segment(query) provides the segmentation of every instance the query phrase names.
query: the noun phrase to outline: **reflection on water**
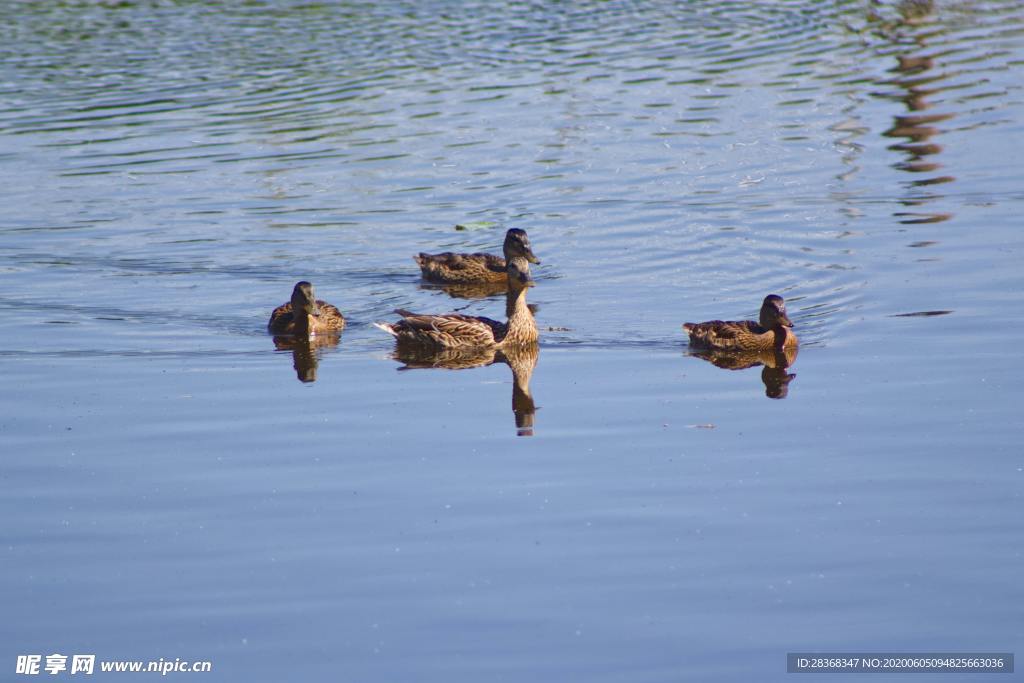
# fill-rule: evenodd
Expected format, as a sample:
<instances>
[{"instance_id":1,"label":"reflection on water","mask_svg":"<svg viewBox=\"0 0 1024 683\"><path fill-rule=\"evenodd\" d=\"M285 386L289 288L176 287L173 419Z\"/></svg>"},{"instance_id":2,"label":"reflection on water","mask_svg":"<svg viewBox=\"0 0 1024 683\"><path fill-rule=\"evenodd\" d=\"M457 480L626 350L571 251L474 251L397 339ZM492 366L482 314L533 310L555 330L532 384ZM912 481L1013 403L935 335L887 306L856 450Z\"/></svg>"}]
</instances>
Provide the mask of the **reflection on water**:
<instances>
[{"instance_id":1,"label":"reflection on water","mask_svg":"<svg viewBox=\"0 0 1024 683\"><path fill-rule=\"evenodd\" d=\"M924 648L998 641L1018 625L1022 594L1019 435L1019 298L1024 19L1019 0L749 2L463 2L258 0L234 2L0 2L0 158L6 205L0 221L0 371L14 389L0 393L5 532L0 658L84 641L133 658L173 637L183 658L217 650L217 680L287 681L300 657L312 679L452 681L493 679L495 670L536 681L780 681L784 648L889 644L911 632ZM537 290L546 365L535 378L536 354L406 359L409 367L466 369L464 373L392 372L393 341L369 327L395 309L447 311L499 317L498 292L423 287L411 256L419 251L493 252L509 225L528 225L545 261ZM737 375L679 356L679 321L749 310L767 290L801 296L799 384L789 358L708 357ZM267 338L266 312L300 276L311 280L354 321L340 344ZM510 370L515 431L508 430L505 371ZM531 386L547 409L533 439L536 409ZM774 435L752 449L751 433Z\"/></svg>"},{"instance_id":2,"label":"reflection on water","mask_svg":"<svg viewBox=\"0 0 1024 683\"><path fill-rule=\"evenodd\" d=\"M483 299L507 293L508 287L507 282L474 283L442 284L424 282L419 285L420 289L427 290L443 291L452 298L473 299Z\"/></svg>"},{"instance_id":3,"label":"reflection on water","mask_svg":"<svg viewBox=\"0 0 1024 683\"><path fill-rule=\"evenodd\" d=\"M948 315L954 312L950 310L933 310L931 311L920 311L895 314L890 315L890 317L931 317Z\"/></svg>"},{"instance_id":4,"label":"reflection on water","mask_svg":"<svg viewBox=\"0 0 1024 683\"><path fill-rule=\"evenodd\" d=\"M788 347L783 349L769 349L753 352L741 352L691 348L684 354L705 360L720 368L728 370L743 370L763 365L761 376L767 398L782 399L787 397L790 383L796 378L796 374L787 372L795 362L798 354L798 347Z\"/></svg>"},{"instance_id":5,"label":"reflection on water","mask_svg":"<svg viewBox=\"0 0 1024 683\"><path fill-rule=\"evenodd\" d=\"M340 341L340 334L324 334L311 337L274 335L273 340L275 348L279 351L292 350L293 364L298 381L305 383L311 383L317 380L317 371L322 350L337 347Z\"/></svg>"},{"instance_id":6,"label":"reflection on water","mask_svg":"<svg viewBox=\"0 0 1024 683\"><path fill-rule=\"evenodd\" d=\"M540 348L538 344L511 347L500 350L493 349L429 349L417 344L402 343L398 341L392 357L405 364L398 370L428 369L464 370L488 366L495 363L506 363L511 370L513 382L512 397L512 407L518 436L534 436L535 403L530 390L530 381L539 358Z\"/></svg>"},{"instance_id":7,"label":"reflection on water","mask_svg":"<svg viewBox=\"0 0 1024 683\"><path fill-rule=\"evenodd\" d=\"M518 436L534 436L534 418L536 410L534 400L530 390L530 381L539 358L539 345L533 344L528 346L518 347L510 347L498 353L499 358L510 367L513 377L513 385L512 404Z\"/></svg>"},{"instance_id":8,"label":"reflection on water","mask_svg":"<svg viewBox=\"0 0 1024 683\"><path fill-rule=\"evenodd\" d=\"M899 88L898 92L885 94L884 97L903 103L909 113L894 115L893 125L882 134L887 137L904 139L908 141L890 145L888 149L905 154L905 160L892 165L899 170L916 174L931 174L944 166L933 157L943 152L943 146L931 140L942 132L936 124L951 120L955 115L951 113L923 113L933 106L927 98L943 94L942 82L948 80L948 75L942 73L934 74L935 57L927 52L929 38L943 33L943 29L934 25L934 3L930 0L903 0L895 6L900 18L890 22L883 21L878 33L894 44L900 51L895 57L897 64L891 69L898 77L881 83ZM914 210L894 212L901 224L919 224L943 222L953 217L951 213ZM916 192L900 201L906 207L924 207L942 196ZM917 178L907 184L912 188L920 188L952 182L956 179L950 175L936 175L925 178Z\"/></svg>"}]
</instances>

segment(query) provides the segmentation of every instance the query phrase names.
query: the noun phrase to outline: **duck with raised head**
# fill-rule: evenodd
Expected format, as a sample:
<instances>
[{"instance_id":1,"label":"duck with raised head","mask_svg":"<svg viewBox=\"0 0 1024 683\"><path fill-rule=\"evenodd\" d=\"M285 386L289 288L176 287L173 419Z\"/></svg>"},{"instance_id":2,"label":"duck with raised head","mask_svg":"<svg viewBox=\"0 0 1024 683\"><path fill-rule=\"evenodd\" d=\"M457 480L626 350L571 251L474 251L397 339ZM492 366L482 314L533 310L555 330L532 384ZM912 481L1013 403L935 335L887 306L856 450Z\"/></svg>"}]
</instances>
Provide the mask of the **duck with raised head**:
<instances>
[{"instance_id":1,"label":"duck with raised head","mask_svg":"<svg viewBox=\"0 0 1024 683\"><path fill-rule=\"evenodd\" d=\"M470 284L505 283L507 264L513 257L521 257L532 263L539 264L540 260L533 254L527 233L521 229L514 228L507 231L503 247L504 258L485 253L460 253L446 252L438 254L421 253L414 257L422 272L423 278L432 282L454 284Z\"/></svg>"},{"instance_id":2,"label":"duck with raised head","mask_svg":"<svg viewBox=\"0 0 1024 683\"><path fill-rule=\"evenodd\" d=\"M759 315L759 321L725 321L717 320L698 323L684 323L683 328L689 335L691 346L727 351L748 352L776 349L792 348L798 346L798 339L791 329L792 323L787 315L783 298L775 294L765 297Z\"/></svg>"},{"instance_id":3,"label":"duck with raised head","mask_svg":"<svg viewBox=\"0 0 1024 683\"><path fill-rule=\"evenodd\" d=\"M274 309L268 324L269 332L276 334L290 334L298 336L313 336L319 334L336 334L344 328L345 320L339 308L316 298L312 284L306 281L300 281L294 287L290 301Z\"/></svg>"},{"instance_id":4,"label":"duck with raised head","mask_svg":"<svg viewBox=\"0 0 1024 683\"><path fill-rule=\"evenodd\" d=\"M436 348L506 348L537 343L538 333L534 318L526 302L526 292L534 283L529 270L529 263L525 257L515 256L508 261L506 276L509 286L506 309L508 321L504 323L485 317L475 317L452 313L443 315L416 314L402 309L395 310L403 319L395 323L373 323L377 327L394 336L399 343Z\"/></svg>"}]
</instances>

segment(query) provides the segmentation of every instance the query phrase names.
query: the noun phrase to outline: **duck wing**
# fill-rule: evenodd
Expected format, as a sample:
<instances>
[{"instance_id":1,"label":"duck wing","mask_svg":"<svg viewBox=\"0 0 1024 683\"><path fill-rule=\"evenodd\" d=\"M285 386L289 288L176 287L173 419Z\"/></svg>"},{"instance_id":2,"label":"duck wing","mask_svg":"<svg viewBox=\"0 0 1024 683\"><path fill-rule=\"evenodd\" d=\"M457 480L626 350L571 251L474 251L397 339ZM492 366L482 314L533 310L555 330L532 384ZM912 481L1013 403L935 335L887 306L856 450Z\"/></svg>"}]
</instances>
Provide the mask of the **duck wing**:
<instances>
[{"instance_id":1,"label":"duck wing","mask_svg":"<svg viewBox=\"0 0 1024 683\"><path fill-rule=\"evenodd\" d=\"M726 321L717 320L698 323L685 323L683 327L689 335L691 342L697 345L721 349L745 348L746 344L744 342L764 332L757 323L750 321Z\"/></svg>"},{"instance_id":2,"label":"duck wing","mask_svg":"<svg viewBox=\"0 0 1024 683\"><path fill-rule=\"evenodd\" d=\"M414 258L421 267L428 265L439 266L457 270L483 266L496 271L505 272L505 260L500 257L486 253L464 253L445 252L437 254L420 253Z\"/></svg>"},{"instance_id":3,"label":"duck wing","mask_svg":"<svg viewBox=\"0 0 1024 683\"><path fill-rule=\"evenodd\" d=\"M337 307L322 300L317 300L317 305L320 310L319 320L323 326L329 329L335 329L339 330L343 328L346 322L342 313Z\"/></svg>"},{"instance_id":4,"label":"duck wing","mask_svg":"<svg viewBox=\"0 0 1024 683\"><path fill-rule=\"evenodd\" d=\"M463 282L501 280L506 277L506 265L504 259L487 253L476 253L468 254L446 252L438 254L421 253L414 257L425 278L442 282Z\"/></svg>"},{"instance_id":5,"label":"duck wing","mask_svg":"<svg viewBox=\"0 0 1024 683\"><path fill-rule=\"evenodd\" d=\"M476 317L457 314L435 315L417 314L401 309L394 311L404 319L391 326L399 340L427 343L446 348L467 347L483 347L496 345L496 340L504 336L506 324L484 317Z\"/></svg>"},{"instance_id":6,"label":"duck wing","mask_svg":"<svg viewBox=\"0 0 1024 683\"><path fill-rule=\"evenodd\" d=\"M294 317L292 309L292 304L289 302L279 306L273 310L268 323L268 329L273 332L288 332L294 321Z\"/></svg>"}]
</instances>

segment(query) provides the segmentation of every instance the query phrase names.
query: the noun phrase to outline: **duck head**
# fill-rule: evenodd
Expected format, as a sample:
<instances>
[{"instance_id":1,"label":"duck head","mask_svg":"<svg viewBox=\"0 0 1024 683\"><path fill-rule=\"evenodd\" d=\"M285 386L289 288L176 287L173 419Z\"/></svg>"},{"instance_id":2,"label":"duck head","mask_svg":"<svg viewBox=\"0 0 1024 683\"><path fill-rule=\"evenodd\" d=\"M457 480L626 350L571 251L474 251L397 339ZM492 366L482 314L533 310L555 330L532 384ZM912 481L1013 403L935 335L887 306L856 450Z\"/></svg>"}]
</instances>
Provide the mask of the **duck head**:
<instances>
[{"instance_id":1,"label":"duck head","mask_svg":"<svg viewBox=\"0 0 1024 683\"><path fill-rule=\"evenodd\" d=\"M768 329L773 329L780 326L790 328L794 325L787 316L784 299L780 296L772 294L765 297L760 311L759 322L762 327Z\"/></svg>"},{"instance_id":2,"label":"duck head","mask_svg":"<svg viewBox=\"0 0 1024 683\"><path fill-rule=\"evenodd\" d=\"M514 228L507 231L503 247L504 256L507 262L514 257L522 257L531 263L540 264L540 260L535 256L532 250L527 233L521 229Z\"/></svg>"},{"instance_id":3,"label":"duck head","mask_svg":"<svg viewBox=\"0 0 1024 683\"><path fill-rule=\"evenodd\" d=\"M320 316L320 311L312 284L306 281L300 281L295 286L291 298L291 302L293 310L293 314L296 315L302 312L308 315L315 316Z\"/></svg>"},{"instance_id":4,"label":"duck head","mask_svg":"<svg viewBox=\"0 0 1024 683\"><path fill-rule=\"evenodd\" d=\"M512 289L520 290L534 286L535 282L532 277L530 271L529 264L526 258L521 256L517 256L510 259L507 264L507 269L509 285Z\"/></svg>"}]
</instances>

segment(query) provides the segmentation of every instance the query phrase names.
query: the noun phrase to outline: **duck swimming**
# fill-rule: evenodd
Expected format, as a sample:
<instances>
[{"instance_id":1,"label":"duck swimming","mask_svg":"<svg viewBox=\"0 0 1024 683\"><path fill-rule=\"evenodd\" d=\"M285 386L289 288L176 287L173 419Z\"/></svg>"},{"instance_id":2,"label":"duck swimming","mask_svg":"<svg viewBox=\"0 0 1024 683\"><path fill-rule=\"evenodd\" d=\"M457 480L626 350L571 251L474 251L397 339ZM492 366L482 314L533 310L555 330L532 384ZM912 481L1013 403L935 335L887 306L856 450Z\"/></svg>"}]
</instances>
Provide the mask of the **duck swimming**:
<instances>
[{"instance_id":1,"label":"duck swimming","mask_svg":"<svg viewBox=\"0 0 1024 683\"><path fill-rule=\"evenodd\" d=\"M294 287L290 301L274 309L268 324L268 330L275 334L290 334L298 336L313 336L317 334L339 333L345 327L345 319L337 307L316 298L312 284L306 281L300 281Z\"/></svg>"},{"instance_id":2,"label":"duck swimming","mask_svg":"<svg viewBox=\"0 0 1024 683\"><path fill-rule=\"evenodd\" d=\"M514 228L507 231L503 247L504 258L485 253L464 254L449 252L434 254L421 253L413 258L421 269L423 278L432 282L456 284L480 284L493 283L502 284L506 282L506 265L512 258L521 257L532 263L539 264L540 260L533 254L527 234L524 230Z\"/></svg>"},{"instance_id":3,"label":"duck swimming","mask_svg":"<svg viewBox=\"0 0 1024 683\"><path fill-rule=\"evenodd\" d=\"M529 345L538 342L538 332L534 318L526 302L526 290L534 285L527 258L522 256L514 256L508 261L506 272L509 287L506 310L508 321L504 323L484 317L476 317L457 314L433 315L417 314L401 309L394 311L404 318L396 323L373 323L377 327L394 336L400 344L418 345L426 347L447 349L464 348L505 348Z\"/></svg>"},{"instance_id":4,"label":"duck swimming","mask_svg":"<svg viewBox=\"0 0 1024 683\"><path fill-rule=\"evenodd\" d=\"M791 329L792 323L786 314L785 303L782 297L774 294L765 297L759 315L759 321L723 321L717 320L699 323L684 323L683 328L688 334L692 346L725 351L738 351L749 352L776 349L792 348L798 346L798 339Z\"/></svg>"}]
</instances>

